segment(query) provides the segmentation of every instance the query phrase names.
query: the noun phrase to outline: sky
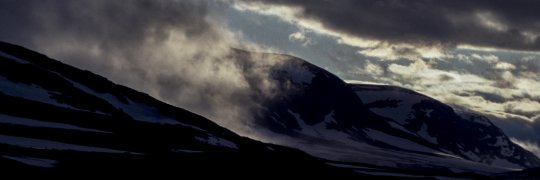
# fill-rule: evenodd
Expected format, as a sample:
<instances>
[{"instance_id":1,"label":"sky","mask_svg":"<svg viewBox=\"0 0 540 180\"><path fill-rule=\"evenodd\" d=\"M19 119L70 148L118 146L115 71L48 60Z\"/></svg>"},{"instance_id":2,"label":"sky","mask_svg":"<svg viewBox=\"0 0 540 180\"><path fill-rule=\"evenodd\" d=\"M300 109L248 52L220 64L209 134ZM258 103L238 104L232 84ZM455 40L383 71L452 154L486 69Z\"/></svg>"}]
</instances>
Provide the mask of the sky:
<instances>
[{"instance_id":1,"label":"sky","mask_svg":"<svg viewBox=\"0 0 540 180\"><path fill-rule=\"evenodd\" d=\"M262 46L271 51L294 55L307 60L332 72L348 82L356 83L388 84L409 88L428 95L457 108L470 109L485 115L512 137L513 141L540 155L537 145L540 141L540 43L540 13L528 7L534 7L539 2L531 1L454 1L450 2L438 1L347 1L269 1L261 0L238 3L226 11L231 30L241 33L243 38Z\"/></svg>"},{"instance_id":2,"label":"sky","mask_svg":"<svg viewBox=\"0 0 540 180\"><path fill-rule=\"evenodd\" d=\"M456 0L452 1L424 0L332 0L140 0L118 1L96 0L2 0L0 4L0 19L3 23L0 33L0 40L26 46L69 64L101 74L117 82L148 93L157 98L203 115L229 127L259 105L248 98L254 87L271 95L272 83L268 81L262 64L256 71L245 72L230 55L231 48L290 54L304 59L327 70L352 83L390 84L415 90L458 108L470 109L486 115L518 143L539 154L540 134L540 31L540 1L528 0Z\"/></svg>"}]
</instances>

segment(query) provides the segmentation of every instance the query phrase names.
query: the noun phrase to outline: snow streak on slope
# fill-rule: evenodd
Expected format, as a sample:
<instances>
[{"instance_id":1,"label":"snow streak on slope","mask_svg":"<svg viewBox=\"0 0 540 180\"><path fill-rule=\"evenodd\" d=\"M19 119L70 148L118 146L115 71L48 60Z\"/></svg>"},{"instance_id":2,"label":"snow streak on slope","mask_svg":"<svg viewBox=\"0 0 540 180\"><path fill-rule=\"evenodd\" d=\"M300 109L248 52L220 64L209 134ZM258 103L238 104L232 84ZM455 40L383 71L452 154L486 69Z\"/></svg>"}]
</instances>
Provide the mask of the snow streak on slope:
<instances>
[{"instance_id":1,"label":"snow streak on slope","mask_svg":"<svg viewBox=\"0 0 540 180\"><path fill-rule=\"evenodd\" d=\"M389 118L397 123L392 127L408 132L441 149L443 152L450 153L468 160L485 163L494 166L510 168L517 168L530 167L540 162L531 153L512 143L504 134L500 129L495 126L486 118L476 114L461 110L456 110L451 107L431 98L413 91L402 88L384 85L373 85L351 84L351 86L369 109L381 116Z\"/></svg>"},{"instance_id":2,"label":"snow streak on slope","mask_svg":"<svg viewBox=\"0 0 540 180\"><path fill-rule=\"evenodd\" d=\"M258 142L235 134L203 117L159 101L145 94L114 83L90 72L77 69L20 47L0 42L0 167L8 170L2 174L22 172L32 174L67 173L84 174L90 171L94 174L158 174L168 177L190 176L202 170L210 172L232 172L242 170L264 174L276 173L285 174L306 174L304 170L292 171L293 167L304 167L318 170L309 174L334 174L334 168L300 151L285 147ZM345 174L357 175L345 170ZM177 173L180 168L183 172Z\"/></svg>"},{"instance_id":3,"label":"snow streak on slope","mask_svg":"<svg viewBox=\"0 0 540 180\"><path fill-rule=\"evenodd\" d=\"M127 153L124 151L122 151L104 148L84 146L58 142L53 141L36 139L30 138L17 137L13 136L0 135L0 143L23 147L33 148L38 149L48 149L67 150L87 152L91 152L112 153Z\"/></svg>"},{"instance_id":4,"label":"snow streak on slope","mask_svg":"<svg viewBox=\"0 0 540 180\"><path fill-rule=\"evenodd\" d=\"M375 113L384 117L389 118L397 122L401 125L406 124L406 119L408 119L413 105L418 103L424 100L428 100L427 97L414 94L408 94L404 97L402 93L398 93L394 91L382 91L379 89L373 89L372 91L366 90L362 90L361 92L357 92L357 94L365 104L375 103L377 102L381 103L382 102L387 104L384 106L380 105L378 106L374 104L370 109Z\"/></svg>"},{"instance_id":5,"label":"snow streak on slope","mask_svg":"<svg viewBox=\"0 0 540 180\"><path fill-rule=\"evenodd\" d=\"M0 123L7 124L11 124L27 126L36 127L56 128L61 129L67 129L81 131L85 131L103 133L112 133L95 129L85 128L80 127L69 124L58 123L54 122L41 121L32 119L17 117L1 114L0 115Z\"/></svg>"}]
</instances>

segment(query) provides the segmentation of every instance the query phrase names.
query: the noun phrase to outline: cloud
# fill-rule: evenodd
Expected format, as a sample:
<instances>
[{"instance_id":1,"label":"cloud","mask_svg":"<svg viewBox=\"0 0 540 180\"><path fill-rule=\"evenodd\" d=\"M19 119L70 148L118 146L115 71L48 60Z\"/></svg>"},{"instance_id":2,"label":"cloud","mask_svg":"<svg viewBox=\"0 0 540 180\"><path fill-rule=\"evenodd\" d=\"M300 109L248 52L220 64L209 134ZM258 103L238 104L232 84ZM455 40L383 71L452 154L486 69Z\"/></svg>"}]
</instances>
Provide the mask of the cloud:
<instances>
[{"instance_id":1,"label":"cloud","mask_svg":"<svg viewBox=\"0 0 540 180\"><path fill-rule=\"evenodd\" d=\"M538 143L529 141L524 141L514 138L509 139L514 143L520 146L536 155L538 157L540 157L540 145L539 147Z\"/></svg>"},{"instance_id":2,"label":"cloud","mask_svg":"<svg viewBox=\"0 0 540 180\"><path fill-rule=\"evenodd\" d=\"M298 32L291 33L288 38L289 38L290 41L294 42L298 42L302 44L302 46L306 47L307 46L313 43L311 39L308 37L306 37L306 33L301 31L296 31Z\"/></svg>"},{"instance_id":3,"label":"cloud","mask_svg":"<svg viewBox=\"0 0 540 180\"><path fill-rule=\"evenodd\" d=\"M444 102L469 108L485 113L501 116L511 115L521 117L530 122L537 112L528 107L536 107L536 102L540 102L540 85L537 81L540 77L538 52L530 52L505 50L503 46L488 44L484 46L497 48L481 48L489 51L471 49L466 43L468 39L454 43L446 44L438 39L427 39L417 38L421 43L400 40L401 37L388 39L383 38L370 38L360 33L343 31L338 27L328 26L331 20L345 22L352 27L358 18L371 18L373 22L361 22L368 25L348 29L361 31L372 28L376 31L392 31L405 37L409 36L398 27L390 29L377 29L378 26L370 26L369 23L388 23L392 26L393 21L376 21L380 16L394 16L396 12L392 11L364 12L362 8L370 8L371 1L356 2L346 0L337 2L323 1L302 1L298 0L284 1L261 0L249 1L237 0L234 6L239 13L256 14L261 17L263 28L270 29L276 23L265 23L264 18L278 19L281 27L289 27L294 30L288 32L302 32L309 29L311 39L325 45L323 48L304 51L307 47L300 50L288 47L280 50L301 56L331 71L344 79L351 81L397 85L416 90L436 98ZM479 6L484 4L494 9L498 2L493 5L487 3L452 1L441 4L462 3L479 5L457 10L452 6L448 6L452 11L437 11L435 16L443 15L456 18L460 21L465 21L469 18L475 22L467 25L459 24L463 29L454 29L451 33L470 33L467 28L482 29L480 36L489 31L484 29L490 28L497 32L512 31L513 27L499 16L504 10L492 11ZM395 1L404 5L411 3L425 4L439 9L445 7L424 1ZM337 14L335 19L326 19L319 18L320 11ZM426 15L418 15L419 19L436 12L427 11ZM403 10L405 14L409 13L405 6L397 8ZM457 13L458 11L469 12L469 16ZM404 16L400 21L408 21L411 17ZM354 3L366 5L366 7L357 7ZM459 37L476 39L476 34L469 37ZM319 4L328 3L324 8ZM470 48L459 49L466 45ZM326 53L333 56L325 57ZM427 21L428 25L433 22Z\"/></svg>"},{"instance_id":4,"label":"cloud","mask_svg":"<svg viewBox=\"0 0 540 180\"><path fill-rule=\"evenodd\" d=\"M221 18L212 12L221 8L213 7L217 1L184 0L180 1L158 0L111 1L103 0L78 0L72 1L50 0L0 1L0 19L3 23L0 33L1 40L23 45L39 51L70 64L104 75L114 81L148 93L157 98L206 116L229 128L243 130L237 121L247 121L260 106L258 97L271 97L278 91L268 76L268 67L274 65L279 58L275 56L241 54L230 47L253 48L253 44L237 45L244 43L239 35L228 31ZM339 50L330 57L342 73L358 80L402 86L416 90L456 106L461 106L501 118L516 117L531 122L539 115L540 90L539 55L526 54L507 56L482 52L449 52L445 49L460 43L482 46L523 50L535 50L537 43L533 30L528 31L527 41L520 41L521 31L527 26L516 26L528 21L531 27L538 18L530 18L531 14L524 15L524 19L508 20L512 13L504 14L512 8L496 8L498 3L480 11L475 11L484 2L439 2L450 6L438 6L426 1L418 1L411 6L409 1L394 1L398 4L379 4L369 1L334 1L324 8L316 8L327 1L308 1L305 6L298 0L276 2L271 6L241 6L236 8L258 8L259 12L281 17L286 21L308 28L299 28L282 35L285 41L293 40L301 43L321 41L317 36L332 36L333 43L355 45L349 58ZM319 43L328 51L344 47ZM369 58L369 61L355 62L338 59L354 59ZM426 25L406 26L421 20L426 21ZM460 3L478 5L456 9ZM418 12L411 12L407 7L417 8ZM454 29L442 32L447 25ZM431 19L440 19L443 14L442 22L435 22ZM337 22L329 22L333 16ZM360 7L351 3L365 4ZM529 12L527 8L518 12ZM380 61L390 57L391 61ZM396 13L405 14L398 18ZM515 38L512 42L504 40ZM252 93L263 93L256 96Z\"/></svg>"},{"instance_id":5,"label":"cloud","mask_svg":"<svg viewBox=\"0 0 540 180\"><path fill-rule=\"evenodd\" d=\"M377 45L372 47L368 47L364 49L358 51L358 53L368 57L376 57L382 60L395 60L402 59L417 60L423 58L441 58L446 56L446 54L441 46L435 45L431 47L423 46L416 46L408 44L398 44L380 43Z\"/></svg>"},{"instance_id":6,"label":"cloud","mask_svg":"<svg viewBox=\"0 0 540 180\"><path fill-rule=\"evenodd\" d=\"M533 121L534 117L540 114L540 93L534 89L540 88L540 84L528 76L522 76L518 72L516 64L523 63L519 60L516 62L506 61L494 55L483 55L475 54L469 55L459 54L451 57L435 61L424 60L408 61L378 61L366 60L363 67L356 68L354 72L361 81L369 81L377 83L391 84L416 90L426 94L444 102L459 107L463 107L487 114L492 114L501 117L507 115L512 115L521 117L529 121ZM445 63L454 66L460 66L456 61L456 57L463 59L472 60L462 64L465 68L446 67ZM504 70L499 64L504 64ZM535 66L530 63L529 66Z\"/></svg>"},{"instance_id":7,"label":"cloud","mask_svg":"<svg viewBox=\"0 0 540 180\"><path fill-rule=\"evenodd\" d=\"M310 22L323 31L332 31L343 35L357 37L361 39L381 41L392 44L408 44L418 46L435 46L454 47L458 45L465 45L529 51L540 51L540 41L539 37L540 27L540 13L535 7L540 7L540 2L527 0L505 1L493 1L487 0L469 1L465 0L449 1L439 1L421 0L417 1L397 0L371 0L363 1L351 0L329 1L291 0L263 0L247 1L238 0L237 2L246 3L250 6L257 6L269 11L284 12L275 14L288 20L299 19ZM274 10L267 10L273 7L277 8Z\"/></svg>"},{"instance_id":8,"label":"cloud","mask_svg":"<svg viewBox=\"0 0 540 180\"><path fill-rule=\"evenodd\" d=\"M534 75L521 75L518 70L519 64L528 63L518 57L512 62L494 55L481 55L482 58L475 58L470 55L460 55L461 59L469 59L473 61L462 63L468 68L460 68L455 59L444 59L433 65L427 64L423 61L413 61L408 63L389 61L369 61L363 68L356 70L366 74L356 73L360 75L372 76L368 78L364 78L376 83L390 84L404 87L418 91L459 109L468 109L488 117L510 137L514 138L514 142L518 143L525 148L539 155L538 146L540 142L540 94L537 90L540 84L536 79L538 72L528 72ZM373 71L384 67L384 64L388 64L384 75L380 76L373 73L383 71ZM509 64L505 66L517 68L502 69L497 65L502 63ZM495 76L510 76L511 81L502 80ZM445 63L449 63L454 66L459 68L442 66ZM500 85L504 81L512 85ZM537 64L527 64L533 67ZM460 57L454 54L454 58Z\"/></svg>"},{"instance_id":9,"label":"cloud","mask_svg":"<svg viewBox=\"0 0 540 180\"><path fill-rule=\"evenodd\" d=\"M208 9L216 10L216 3L225 3L216 1L183 0L179 1L163 0L132 0L128 1L86 0L65 1L61 0L8 0L0 2L0 20L3 24L0 33L0 40L22 45L38 51L77 67L87 69L107 77L118 83L126 85L147 93L162 100L205 116L229 128L241 131L244 125L259 106L257 99L252 98L253 92L271 96L273 91L273 84L268 75L267 70L275 58L270 56L254 56L231 49L238 46L240 40Z\"/></svg>"},{"instance_id":10,"label":"cloud","mask_svg":"<svg viewBox=\"0 0 540 180\"><path fill-rule=\"evenodd\" d=\"M379 65L380 64L373 63L369 60L366 60L366 63L364 67L359 71L361 71L366 74L369 74L373 76L380 76L386 73L384 68Z\"/></svg>"},{"instance_id":11,"label":"cloud","mask_svg":"<svg viewBox=\"0 0 540 180\"><path fill-rule=\"evenodd\" d=\"M158 41L167 39L171 30L180 30L187 36L202 37L201 34L209 34L212 29L208 22L204 20L206 9L204 3L196 3L196 1L166 1L160 0L156 2L141 0L125 2L111 2L102 0L94 1L72 1L66 2L58 0L47 0L43 1L35 0L22 1L8 0L2 2L1 11L5 26L0 30L3 40L23 42L27 45L35 45L44 41L45 37L35 39L42 34L63 34L63 40L72 40L76 37L81 40L92 41L100 41L99 48L106 49L121 45L125 46L146 41Z\"/></svg>"},{"instance_id":12,"label":"cloud","mask_svg":"<svg viewBox=\"0 0 540 180\"><path fill-rule=\"evenodd\" d=\"M294 41L305 41L306 39L305 35L303 34L305 33L299 32L295 32L289 35L289 40Z\"/></svg>"},{"instance_id":13,"label":"cloud","mask_svg":"<svg viewBox=\"0 0 540 180\"><path fill-rule=\"evenodd\" d=\"M505 70L512 70L516 69L516 66L512 64L505 62L498 62L495 66L496 69Z\"/></svg>"},{"instance_id":14,"label":"cloud","mask_svg":"<svg viewBox=\"0 0 540 180\"><path fill-rule=\"evenodd\" d=\"M505 41L493 44L489 40L508 38L508 36L493 36L489 33L506 34L516 28L502 19L499 13L492 13L486 9L476 12L474 6L457 9L470 14L457 13L454 7L440 5L438 9L447 7L454 11L439 11L435 16L444 15L455 19L451 21L441 21L441 24L456 23L456 28L440 37L436 36L429 38L412 38L408 31L401 29L407 27L394 27L394 20L384 21L376 21L382 16L393 16L397 13L409 13L396 11L380 11L376 12L362 11L363 7L342 4L368 4L374 1L303 1L293 0L287 1L255 0L253 1L238 1L235 8L239 13L260 16L261 23L260 29L271 29L278 24L280 28L271 32L287 37L292 32L301 32L305 29L310 31L310 38L326 46L305 48L292 48L282 45L288 43L300 47L299 43L291 42L288 38L283 44L260 42L268 44L281 51L296 54L313 63L327 69L350 82L361 83L387 84L400 86L415 90L458 108L471 109L490 118L510 136L522 141L540 142L539 135L535 131L540 132L540 126L533 128L533 123L540 122L536 120L540 115L537 105L540 101L539 67L540 57L538 52L525 52L521 49L509 50L503 48L511 49ZM432 16L434 12L418 9L418 16L412 17L403 16L397 24L420 20L426 16ZM321 11L337 14L335 18L319 19ZM459 1L445 2L435 1L442 4L455 3L466 3L481 4L486 1L463 2ZM332 23L349 23L350 28L344 27L328 26ZM366 18L369 22L360 21L364 26L353 27L359 18ZM389 30L403 37L384 36ZM394 1L400 3L426 3L426 1ZM245 34L258 34L250 29L244 28ZM390 27L382 27L376 25L388 23ZM423 28L422 24L409 28ZM283 35L279 29L288 29ZM487 35L491 37L478 44ZM415 35L424 36L421 30ZM364 32L371 28L376 32ZM449 36L450 43L444 44ZM407 39L417 39L416 43ZM434 22L426 21L428 26ZM431 6L435 6L432 2L427 2ZM329 6L318 6L325 3ZM400 9L404 11L409 11L405 8ZM265 18L274 20L269 22ZM533 43L529 40L523 42Z\"/></svg>"},{"instance_id":15,"label":"cloud","mask_svg":"<svg viewBox=\"0 0 540 180\"><path fill-rule=\"evenodd\" d=\"M491 64L495 63L499 61L499 58L496 56L491 54L487 55L472 54L471 57L477 60L483 61L487 63L491 63Z\"/></svg>"}]
</instances>

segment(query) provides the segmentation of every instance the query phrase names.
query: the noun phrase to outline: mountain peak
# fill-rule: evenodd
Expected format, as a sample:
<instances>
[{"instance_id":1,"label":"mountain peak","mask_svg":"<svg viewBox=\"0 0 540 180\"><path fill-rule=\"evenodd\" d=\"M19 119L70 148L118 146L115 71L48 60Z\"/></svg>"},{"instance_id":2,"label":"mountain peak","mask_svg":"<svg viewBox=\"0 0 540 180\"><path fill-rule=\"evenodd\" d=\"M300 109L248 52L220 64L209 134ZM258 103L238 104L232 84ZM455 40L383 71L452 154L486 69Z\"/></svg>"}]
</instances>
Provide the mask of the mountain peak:
<instances>
[{"instance_id":1,"label":"mountain peak","mask_svg":"<svg viewBox=\"0 0 540 180\"><path fill-rule=\"evenodd\" d=\"M246 170L262 173L278 172L282 174L305 175L309 177L331 174L341 177L375 177L375 172L400 174L443 175L454 177L479 178L517 168L539 167L540 161L536 156L511 142L508 137L487 118L467 111L461 111L415 91L397 87L381 85L349 84L325 70L298 58L290 56L234 50L231 58L236 59L249 75L250 69L264 65L269 78L276 83L271 96L260 90L254 90L251 97L259 102L262 108L253 118L256 130L266 133L265 140L279 145L262 143L236 134L201 116L159 101L146 94L115 83L91 72L80 70L19 46L0 42L0 124L0 166L19 172L33 171L42 173L67 172L85 172L89 169L100 173L130 173L135 170L134 174L159 173L176 176L176 170L181 169L188 173L201 176L198 172L202 170L217 172L236 172ZM248 61L244 59L256 56L271 63ZM460 174L455 172L472 172L473 174Z\"/></svg>"},{"instance_id":2,"label":"mountain peak","mask_svg":"<svg viewBox=\"0 0 540 180\"><path fill-rule=\"evenodd\" d=\"M133 176L144 175L156 175L160 177L209 177L214 175L199 172L203 171L222 172L224 177L242 177L249 176L235 173L247 170L271 175L275 173L308 176L319 174L333 174L340 177L353 177L362 175L330 166L300 151L276 145L263 143L239 136L203 117L157 100L148 95L114 83L102 77L87 71L80 70L24 48L6 43L0 42L0 166L14 174L33 172L44 175L61 176L72 174L87 174L91 172L90 176L121 175ZM308 169L294 169L300 166ZM316 174L310 171L316 169Z\"/></svg>"}]
</instances>

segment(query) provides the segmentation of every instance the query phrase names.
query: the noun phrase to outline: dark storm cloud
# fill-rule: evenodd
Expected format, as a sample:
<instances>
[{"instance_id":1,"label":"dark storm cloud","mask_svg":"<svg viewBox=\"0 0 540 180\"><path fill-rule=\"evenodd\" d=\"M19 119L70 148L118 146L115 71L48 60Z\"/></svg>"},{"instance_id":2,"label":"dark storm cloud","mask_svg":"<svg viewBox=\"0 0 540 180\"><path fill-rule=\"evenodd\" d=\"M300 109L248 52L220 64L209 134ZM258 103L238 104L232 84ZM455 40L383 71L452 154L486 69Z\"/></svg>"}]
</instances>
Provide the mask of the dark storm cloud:
<instances>
[{"instance_id":1,"label":"dark storm cloud","mask_svg":"<svg viewBox=\"0 0 540 180\"><path fill-rule=\"evenodd\" d=\"M324 27L340 32L360 37L380 40L392 43L407 43L419 45L434 45L453 46L461 44L467 44L477 46L522 50L540 50L540 40L538 36L540 32L540 1L532 0L455 0L451 1L441 0L341 0L334 1L322 0L317 1L309 0L255 0L266 4L283 5L301 9L299 17L321 22ZM255 2L251 0L243 2Z\"/></svg>"},{"instance_id":2,"label":"dark storm cloud","mask_svg":"<svg viewBox=\"0 0 540 180\"><path fill-rule=\"evenodd\" d=\"M210 29L208 24L204 19L206 12L206 8L203 3L196 3L196 1L140 0L118 1L96 0L75 0L71 1L57 0L5 0L0 2L0 19L2 23L0 30L0 40L33 46L38 36L51 35L66 37L76 37L80 40L96 42L100 46L108 48L122 47L127 45L140 43L150 37L157 41L166 39L170 29L181 29L188 35L202 34Z\"/></svg>"},{"instance_id":3,"label":"dark storm cloud","mask_svg":"<svg viewBox=\"0 0 540 180\"><path fill-rule=\"evenodd\" d=\"M272 89L272 83L267 80L265 70L266 66L271 64L269 57L260 57L265 64L257 64L251 61L258 58L247 55L240 62L231 49L232 34L219 23L214 14L220 8L214 8L227 3L215 0L62 0L2 0L0 4L0 40L25 46L67 63L105 76L120 84L126 85L149 94L167 102L205 116L233 130L242 130L242 120L249 119L253 108L259 105L250 96L253 90L264 93ZM254 68L247 70L242 67L247 63L253 63Z\"/></svg>"},{"instance_id":4,"label":"dark storm cloud","mask_svg":"<svg viewBox=\"0 0 540 180\"><path fill-rule=\"evenodd\" d=\"M2 24L0 31L0 40L21 45L41 52L82 68L89 69L113 78L119 77L112 74L120 68L127 69L132 73L143 78L149 76L148 67L143 66L142 62L149 60L141 58L141 53L151 45L158 46L170 38L173 32L183 34L187 37L219 36L205 19L207 12L205 4L196 1L140 0L113 1L103 0L72 0L68 1L60 0L5 0L0 2L0 20ZM123 76L121 81L126 81Z\"/></svg>"}]
</instances>

